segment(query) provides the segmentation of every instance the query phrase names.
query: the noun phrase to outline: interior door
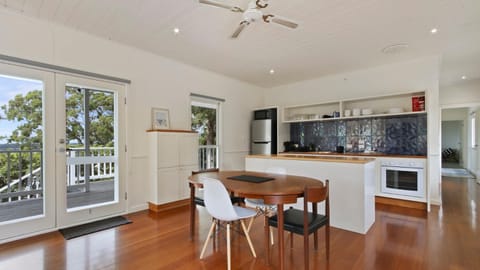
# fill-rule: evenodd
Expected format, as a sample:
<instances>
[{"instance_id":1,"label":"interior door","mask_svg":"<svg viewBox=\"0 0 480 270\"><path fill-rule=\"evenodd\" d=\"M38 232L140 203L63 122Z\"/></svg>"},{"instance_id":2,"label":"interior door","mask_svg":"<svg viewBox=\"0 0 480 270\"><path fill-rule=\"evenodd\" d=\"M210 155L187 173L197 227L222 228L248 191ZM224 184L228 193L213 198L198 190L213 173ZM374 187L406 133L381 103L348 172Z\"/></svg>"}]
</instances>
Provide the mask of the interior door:
<instances>
[{"instance_id":1,"label":"interior door","mask_svg":"<svg viewBox=\"0 0 480 270\"><path fill-rule=\"evenodd\" d=\"M55 113L54 98L54 77L52 73L9 64L0 63L0 242L8 241L55 228L55 169L53 160L55 155L54 128L54 117Z\"/></svg>"},{"instance_id":2,"label":"interior door","mask_svg":"<svg viewBox=\"0 0 480 270\"><path fill-rule=\"evenodd\" d=\"M56 75L56 147L57 207L58 227L65 227L120 214L125 211L125 140L124 111L125 85L65 75Z\"/></svg>"}]
</instances>

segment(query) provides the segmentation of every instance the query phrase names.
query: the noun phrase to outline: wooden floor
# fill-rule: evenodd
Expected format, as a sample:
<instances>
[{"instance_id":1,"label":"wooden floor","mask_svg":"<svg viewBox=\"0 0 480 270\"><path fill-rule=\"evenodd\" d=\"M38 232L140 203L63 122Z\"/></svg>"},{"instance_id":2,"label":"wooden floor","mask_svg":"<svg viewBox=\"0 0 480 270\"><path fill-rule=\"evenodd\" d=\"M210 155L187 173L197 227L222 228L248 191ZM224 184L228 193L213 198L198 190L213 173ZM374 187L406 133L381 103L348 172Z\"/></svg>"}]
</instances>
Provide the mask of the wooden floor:
<instances>
[{"instance_id":1,"label":"wooden floor","mask_svg":"<svg viewBox=\"0 0 480 270\"><path fill-rule=\"evenodd\" d=\"M471 179L443 178L443 207L433 209L428 215L422 211L383 206L377 206L375 223L366 236L338 229L332 228L330 261L326 261L322 232L320 234L320 249L316 252L311 252L311 269L376 269L380 270L399 269L453 269L480 269L480 210L477 206L480 202L480 186ZM211 220L203 208L198 207L198 231L193 241L189 241L188 209L157 215L151 214L146 211L127 215L134 223L67 241L57 232L0 245L0 269L132 269L136 270L151 269L226 269L226 252L225 239L218 236L215 252L211 244L207 250L207 257L203 260L197 259ZM234 234L232 245L233 269L276 269L278 265L276 246L271 254L271 266L266 266L262 220L257 219L252 230L252 240L257 252L256 260L251 256L246 240L238 234ZM301 238L295 235L293 250L287 244L286 257L287 269L303 269L303 248Z\"/></svg>"}]
</instances>

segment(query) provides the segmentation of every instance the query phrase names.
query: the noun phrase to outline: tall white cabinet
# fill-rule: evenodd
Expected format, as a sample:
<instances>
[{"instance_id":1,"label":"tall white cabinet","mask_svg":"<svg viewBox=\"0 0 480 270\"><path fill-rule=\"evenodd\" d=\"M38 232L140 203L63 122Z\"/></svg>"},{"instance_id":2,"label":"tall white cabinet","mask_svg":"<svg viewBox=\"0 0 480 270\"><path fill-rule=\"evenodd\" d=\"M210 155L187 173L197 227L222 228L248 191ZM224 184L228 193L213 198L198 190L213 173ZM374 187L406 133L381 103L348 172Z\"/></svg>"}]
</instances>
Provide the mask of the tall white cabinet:
<instances>
[{"instance_id":1,"label":"tall white cabinet","mask_svg":"<svg viewBox=\"0 0 480 270\"><path fill-rule=\"evenodd\" d=\"M184 130L148 130L149 156L149 178L150 180L149 209L157 212L162 210L181 206L188 203L189 193L188 177L190 176L192 171L198 170L198 135L196 132Z\"/></svg>"}]
</instances>

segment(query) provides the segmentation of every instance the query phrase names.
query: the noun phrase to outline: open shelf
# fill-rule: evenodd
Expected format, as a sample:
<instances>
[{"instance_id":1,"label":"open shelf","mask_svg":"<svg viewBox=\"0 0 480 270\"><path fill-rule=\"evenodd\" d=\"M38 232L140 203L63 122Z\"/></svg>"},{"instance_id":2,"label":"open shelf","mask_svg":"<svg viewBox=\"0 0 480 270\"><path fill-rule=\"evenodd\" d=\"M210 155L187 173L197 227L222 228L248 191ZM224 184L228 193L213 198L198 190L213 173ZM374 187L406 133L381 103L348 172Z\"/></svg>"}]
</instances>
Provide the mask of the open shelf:
<instances>
[{"instance_id":1,"label":"open shelf","mask_svg":"<svg viewBox=\"0 0 480 270\"><path fill-rule=\"evenodd\" d=\"M425 105L423 104L425 110L417 111L412 111L412 97L425 96L425 91L419 92L411 92L391 95L368 97L357 99L345 100L313 104L293 106L288 106L283 109L283 123L309 122L314 121L328 121L342 119L369 118L374 117L399 116L404 115L426 113ZM370 109L371 113L367 115L361 115L362 109ZM351 115L349 116L344 115L345 110L349 110ZM335 112L338 112L339 117L333 117ZM332 118L327 118L323 116L332 116ZM393 107L395 110L391 111ZM354 110L356 113L354 116Z\"/></svg>"}]
</instances>

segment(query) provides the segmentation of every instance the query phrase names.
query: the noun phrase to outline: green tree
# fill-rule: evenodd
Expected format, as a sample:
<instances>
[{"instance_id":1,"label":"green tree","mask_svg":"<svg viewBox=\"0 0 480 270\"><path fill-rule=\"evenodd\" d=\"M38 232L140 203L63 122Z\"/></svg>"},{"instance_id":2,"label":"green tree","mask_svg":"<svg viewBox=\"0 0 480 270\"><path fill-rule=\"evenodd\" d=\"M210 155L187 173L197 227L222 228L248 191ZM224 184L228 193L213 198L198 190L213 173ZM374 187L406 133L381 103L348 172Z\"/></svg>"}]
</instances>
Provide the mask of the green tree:
<instances>
[{"instance_id":1,"label":"green tree","mask_svg":"<svg viewBox=\"0 0 480 270\"><path fill-rule=\"evenodd\" d=\"M5 114L7 120L11 121L15 121L20 124L17 127L7 139L7 143L16 143L21 145L22 149L30 149L36 146L37 148L41 145L43 138L42 125L41 127L42 119L42 92L38 90L27 92L24 96L20 94L16 95L13 99L9 100L7 104L2 105L1 108Z\"/></svg>"},{"instance_id":2,"label":"green tree","mask_svg":"<svg viewBox=\"0 0 480 270\"><path fill-rule=\"evenodd\" d=\"M113 122L114 118L114 95L111 93L66 86L65 94L66 116L66 138L67 144L74 144L77 146L81 146L85 145L85 137L88 137L91 146L113 146L114 140L114 127ZM4 114L6 119L10 121L14 121L18 124L15 130L8 136L3 136L7 143L23 150L29 150L42 149L43 133L43 125L42 118L43 114L42 101L42 91L38 90L33 90L23 95L19 94L0 107ZM30 162L29 157L19 153L0 154L0 187L6 184L7 178L15 179L28 173L30 169ZM84 124L86 118L84 104L84 97L88 91L89 97L89 108L90 129L89 134L85 136L85 128ZM32 163L34 169L40 167L41 157L41 153L37 152L33 154Z\"/></svg>"},{"instance_id":3,"label":"green tree","mask_svg":"<svg viewBox=\"0 0 480 270\"><path fill-rule=\"evenodd\" d=\"M67 142L72 144L83 145L85 144L85 131L84 127L85 117L84 98L86 90L89 92L89 110L90 130L88 136L89 142L91 146L113 146L114 130L113 120L114 106L114 98L113 94L104 92L87 90L75 87L66 87L66 115L67 113L66 138Z\"/></svg>"},{"instance_id":4,"label":"green tree","mask_svg":"<svg viewBox=\"0 0 480 270\"><path fill-rule=\"evenodd\" d=\"M199 140L199 145L216 145L216 111L215 109L197 106L191 106L192 114L192 130L198 131L200 135Z\"/></svg>"}]
</instances>

